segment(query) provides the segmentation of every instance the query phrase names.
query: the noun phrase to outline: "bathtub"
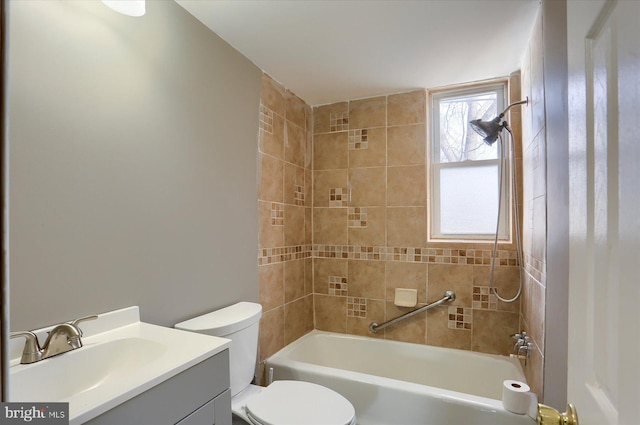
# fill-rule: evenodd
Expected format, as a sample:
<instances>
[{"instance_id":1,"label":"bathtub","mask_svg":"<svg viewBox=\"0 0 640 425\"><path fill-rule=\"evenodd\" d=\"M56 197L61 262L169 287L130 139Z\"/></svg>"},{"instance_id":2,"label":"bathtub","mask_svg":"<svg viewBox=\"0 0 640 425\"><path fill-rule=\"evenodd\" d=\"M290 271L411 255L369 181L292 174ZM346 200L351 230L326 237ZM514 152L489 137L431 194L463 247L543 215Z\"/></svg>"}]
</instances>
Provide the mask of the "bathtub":
<instances>
[{"instance_id":1,"label":"bathtub","mask_svg":"<svg viewBox=\"0 0 640 425\"><path fill-rule=\"evenodd\" d=\"M531 425L535 423L529 416L513 414L504 409L501 402L503 380L510 379L525 381L519 361L507 357L364 337L332 333L314 330L281 350L266 360L266 369L273 368L273 380L291 379L312 382L331 388L344 396L355 406L358 425L456 425L461 424L486 425Z\"/></svg>"}]
</instances>

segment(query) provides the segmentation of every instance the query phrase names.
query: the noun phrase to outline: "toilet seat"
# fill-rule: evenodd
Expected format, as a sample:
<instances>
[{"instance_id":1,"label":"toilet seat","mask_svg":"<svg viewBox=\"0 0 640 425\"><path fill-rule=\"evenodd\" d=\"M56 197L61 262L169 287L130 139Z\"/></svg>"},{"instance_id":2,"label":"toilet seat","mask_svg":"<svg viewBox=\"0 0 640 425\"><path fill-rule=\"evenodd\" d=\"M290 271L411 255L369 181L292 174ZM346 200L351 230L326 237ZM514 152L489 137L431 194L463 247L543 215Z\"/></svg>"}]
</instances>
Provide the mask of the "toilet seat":
<instances>
[{"instance_id":1,"label":"toilet seat","mask_svg":"<svg viewBox=\"0 0 640 425\"><path fill-rule=\"evenodd\" d=\"M355 410L349 401L341 395L325 387L312 383L300 381L275 381L249 400L245 406L247 418L255 425L355 425Z\"/></svg>"}]
</instances>

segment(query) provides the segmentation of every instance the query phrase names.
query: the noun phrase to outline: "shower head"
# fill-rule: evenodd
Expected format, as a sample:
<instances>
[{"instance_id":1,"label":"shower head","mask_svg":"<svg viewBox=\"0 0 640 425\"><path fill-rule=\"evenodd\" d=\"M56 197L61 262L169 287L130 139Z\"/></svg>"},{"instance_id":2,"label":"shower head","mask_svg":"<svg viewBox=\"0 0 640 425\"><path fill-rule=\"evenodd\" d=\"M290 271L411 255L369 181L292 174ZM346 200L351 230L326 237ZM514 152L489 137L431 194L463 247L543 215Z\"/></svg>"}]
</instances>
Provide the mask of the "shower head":
<instances>
[{"instance_id":1,"label":"shower head","mask_svg":"<svg viewBox=\"0 0 640 425\"><path fill-rule=\"evenodd\" d=\"M504 127L500 122L502 118L502 114L491 121L483 121L479 119L474 120L470 121L472 129L482 137L486 143L490 146L496 141L498 137L500 132Z\"/></svg>"},{"instance_id":2,"label":"shower head","mask_svg":"<svg viewBox=\"0 0 640 425\"><path fill-rule=\"evenodd\" d=\"M480 119L470 121L472 129L482 137L486 143L490 146L496 141L500 133L505 128L509 129L506 121L501 122L501 121L505 114L511 107L522 104L528 104L528 97L524 100L512 103L499 115L491 121L483 121Z\"/></svg>"}]
</instances>

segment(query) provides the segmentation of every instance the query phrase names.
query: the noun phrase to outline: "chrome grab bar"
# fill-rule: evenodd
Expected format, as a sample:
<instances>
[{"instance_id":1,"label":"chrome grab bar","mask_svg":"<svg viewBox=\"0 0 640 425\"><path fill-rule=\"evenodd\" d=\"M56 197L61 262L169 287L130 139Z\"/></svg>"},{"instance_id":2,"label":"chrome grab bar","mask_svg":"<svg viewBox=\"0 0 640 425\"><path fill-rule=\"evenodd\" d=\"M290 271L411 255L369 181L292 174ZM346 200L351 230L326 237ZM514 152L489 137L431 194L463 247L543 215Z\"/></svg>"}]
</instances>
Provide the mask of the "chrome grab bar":
<instances>
[{"instance_id":1,"label":"chrome grab bar","mask_svg":"<svg viewBox=\"0 0 640 425\"><path fill-rule=\"evenodd\" d=\"M369 328L371 332L375 333L387 327L395 324L403 320L438 306L446 302L455 301L455 293L452 291L446 291L441 299L432 303L417 309L404 314L398 317L388 321L381 324L374 322L370 324Z\"/></svg>"}]
</instances>

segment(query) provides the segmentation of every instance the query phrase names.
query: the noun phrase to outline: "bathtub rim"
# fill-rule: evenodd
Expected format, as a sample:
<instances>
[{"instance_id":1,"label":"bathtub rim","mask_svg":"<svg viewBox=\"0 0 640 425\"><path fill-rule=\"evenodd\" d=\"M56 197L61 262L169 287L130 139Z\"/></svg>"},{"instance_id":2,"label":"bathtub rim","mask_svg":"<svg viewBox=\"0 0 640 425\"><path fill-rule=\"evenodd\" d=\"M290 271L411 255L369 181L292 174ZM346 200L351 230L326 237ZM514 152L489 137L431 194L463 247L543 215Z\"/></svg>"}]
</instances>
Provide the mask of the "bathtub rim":
<instances>
[{"instance_id":1,"label":"bathtub rim","mask_svg":"<svg viewBox=\"0 0 640 425\"><path fill-rule=\"evenodd\" d=\"M364 336L338 333L314 329L281 349L277 352L265 359L265 373L271 367L275 366L290 369L301 369L314 375L329 376L344 379L348 376L356 381L368 384L382 383L391 388L416 394L426 394L446 403L458 403L471 404L477 408L493 412L506 412L513 414L504 408L501 400L425 385L386 377L299 361L292 359L290 355L293 350L305 340L317 335L326 335L343 339L351 339L380 342L403 345L407 344L421 346L423 345L408 342L389 340ZM492 354L476 352L452 348L425 345L423 346L439 351L452 351L492 358L500 357L510 361L509 357ZM525 383L524 372L520 364L511 361L511 363L517 364L523 380Z\"/></svg>"}]
</instances>

